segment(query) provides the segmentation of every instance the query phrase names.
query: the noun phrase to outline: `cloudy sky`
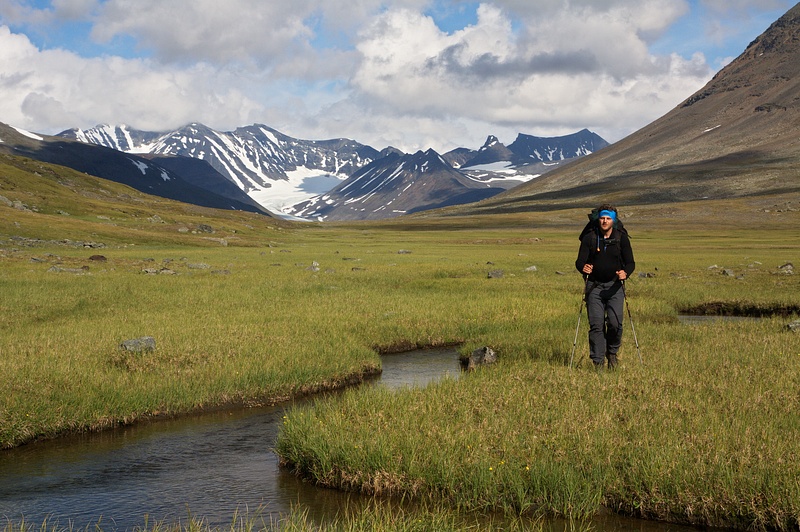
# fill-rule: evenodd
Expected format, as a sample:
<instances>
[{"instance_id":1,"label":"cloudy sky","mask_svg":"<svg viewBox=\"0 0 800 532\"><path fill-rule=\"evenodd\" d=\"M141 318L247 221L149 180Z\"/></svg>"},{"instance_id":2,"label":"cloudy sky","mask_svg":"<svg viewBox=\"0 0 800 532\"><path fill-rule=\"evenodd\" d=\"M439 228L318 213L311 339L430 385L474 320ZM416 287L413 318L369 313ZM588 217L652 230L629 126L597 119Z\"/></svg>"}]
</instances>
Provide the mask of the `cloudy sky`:
<instances>
[{"instance_id":1,"label":"cloudy sky","mask_svg":"<svg viewBox=\"0 0 800 532\"><path fill-rule=\"evenodd\" d=\"M613 143L662 115L696 91L795 3L779 0L393 0L0 0L0 121L46 135L74 127L124 123L141 130L166 131L195 121L223 131L255 123L264 123L288 135L304 139L351 138L379 149L391 145L407 151L431 148L444 152L459 146L479 148L490 133L508 145L520 133L553 137L588 128Z\"/></svg>"}]
</instances>

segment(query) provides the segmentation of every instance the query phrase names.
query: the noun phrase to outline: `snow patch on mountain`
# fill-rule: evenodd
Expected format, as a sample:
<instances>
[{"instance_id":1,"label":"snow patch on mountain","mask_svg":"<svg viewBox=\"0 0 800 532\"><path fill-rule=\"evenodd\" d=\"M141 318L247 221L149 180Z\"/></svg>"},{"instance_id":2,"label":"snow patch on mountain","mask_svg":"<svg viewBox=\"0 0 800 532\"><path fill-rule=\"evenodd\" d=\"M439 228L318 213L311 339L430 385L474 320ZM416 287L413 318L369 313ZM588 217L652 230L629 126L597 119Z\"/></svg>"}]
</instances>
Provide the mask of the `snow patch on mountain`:
<instances>
[{"instance_id":1,"label":"snow patch on mountain","mask_svg":"<svg viewBox=\"0 0 800 532\"><path fill-rule=\"evenodd\" d=\"M40 136L23 129L14 126L10 126L14 129L19 133L29 138L40 141L45 140Z\"/></svg>"},{"instance_id":2,"label":"snow patch on mountain","mask_svg":"<svg viewBox=\"0 0 800 532\"><path fill-rule=\"evenodd\" d=\"M289 214L290 207L324 193L332 189L341 183L345 177L305 167L299 167L294 170L286 171L287 179L283 180L271 180L267 186L255 188L247 193L251 198L272 212L281 215Z\"/></svg>"}]
</instances>

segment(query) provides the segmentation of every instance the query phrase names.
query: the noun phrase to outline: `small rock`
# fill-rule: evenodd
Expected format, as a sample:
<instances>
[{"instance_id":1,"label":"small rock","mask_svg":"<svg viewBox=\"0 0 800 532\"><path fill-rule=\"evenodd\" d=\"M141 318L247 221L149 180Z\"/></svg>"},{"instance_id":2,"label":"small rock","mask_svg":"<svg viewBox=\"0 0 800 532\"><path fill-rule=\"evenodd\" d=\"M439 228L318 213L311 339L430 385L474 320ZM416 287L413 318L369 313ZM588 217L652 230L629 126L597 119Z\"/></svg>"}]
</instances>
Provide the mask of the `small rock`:
<instances>
[{"instance_id":1,"label":"small rock","mask_svg":"<svg viewBox=\"0 0 800 532\"><path fill-rule=\"evenodd\" d=\"M796 320L792 322L788 324L787 324L786 328L791 331L796 332L800 332L800 320Z\"/></svg>"},{"instance_id":2,"label":"small rock","mask_svg":"<svg viewBox=\"0 0 800 532\"><path fill-rule=\"evenodd\" d=\"M150 336L146 336L124 341L120 344L120 350L139 353L144 352L151 352L155 350L156 346L156 342L154 338Z\"/></svg>"},{"instance_id":3,"label":"small rock","mask_svg":"<svg viewBox=\"0 0 800 532\"><path fill-rule=\"evenodd\" d=\"M463 370L468 371L474 371L477 367L494 363L497 359L497 356L493 349L487 346L475 349L469 356L460 356L459 361Z\"/></svg>"},{"instance_id":4,"label":"small rock","mask_svg":"<svg viewBox=\"0 0 800 532\"><path fill-rule=\"evenodd\" d=\"M404 249L402 249L398 251L398 254L411 254L412 252L412 251Z\"/></svg>"},{"instance_id":5,"label":"small rock","mask_svg":"<svg viewBox=\"0 0 800 532\"><path fill-rule=\"evenodd\" d=\"M89 257L90 262L91 261L100 262L106 262L107 260L106 256L100 255L93 255Z\"/></svg>"},{"instance_id":6,"label":"small rock","mask_svg":"<svg viewBox=\"0 0 800 532\"><path fill-rule=\"evenodd\" d=\"M536 265L533 265L528 267L523 271L530 272L536 272L538 269Z\"/></svg>"},{"instance_id":7,"label":"small rock","mask_svg":"<svg viewBox=\"0 0 800 532\"><path fill-rule=\"evenodd\" d=\"M64 268L57 266L53 266L47 270L48 272L59 273L83 274L88 272L89 268L88 266L84 266L80 268Z\"/></svg>"},{"instance_id":8,"label":"small rock","mask_svg":"<svg viewBox=\"0 0 800 532\"><path fill-rule=\"evenodd\" d=\"M503 270L492 270L490 271L489 271L487 276L489 279L496 278L501 278L505 275Z\"/></svg>"}]
</instances>

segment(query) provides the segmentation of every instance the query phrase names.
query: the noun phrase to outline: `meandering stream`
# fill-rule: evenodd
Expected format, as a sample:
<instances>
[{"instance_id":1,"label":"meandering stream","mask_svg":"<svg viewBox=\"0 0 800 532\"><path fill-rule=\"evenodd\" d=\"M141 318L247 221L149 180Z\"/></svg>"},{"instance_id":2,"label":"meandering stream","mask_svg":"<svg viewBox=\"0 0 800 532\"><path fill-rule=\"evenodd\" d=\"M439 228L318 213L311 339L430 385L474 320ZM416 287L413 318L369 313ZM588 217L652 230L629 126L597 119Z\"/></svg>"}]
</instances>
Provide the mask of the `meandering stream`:
<instances>
[{"instance_id":1,"label":"meandering stream","mask_svg":"<svg viewBox=\"0 0 800 532\"><path fill-rule=\"evenodd\" d=\"M354 495L316 488L300 481L279 467L277 457L272 450L287 404L272 407L221 411L183 418L145 423L101 433L72 436L0 452L0 516L18 523L23 516L27 523L37 526L46 520L81 530L99 523L102 529L127 529L143 525L146 515L150 521L186 522L190 514L205 519L209 525L227 526L235 513L263 516L267 520L289 512L293 504L309 510L310 516L317 519L334 516ZM457 378L459 374L458 353L453 349L415 352L382 357L383 374L372 384L394 388L407 385L423 385L446 374Z\"/></svg>"},{"instance_id":2,"label":"meandering stream","mask_svg":"<svg viewBox=\"0 0 800 532\"><path fill-rule=\"evenodd\" d=\"M272 450L287 404L274 407L221 411L184 418L144 423L107 432L72 436L0 452L0 517L18 524L23 518L29 527L39 528L46 519L49 529L91 530L96 525L105 530L128 530L157 522L187 524L192 515L213 527L229 527L234 516L258 516L267 523L289 513L293 505L306 510L313 521L319 523L332 519L346 506L366 503L366 499L354 494L318 488L303 482L279 467L278 459ZM408 385L424 385L447 374L457 379L460 373L457 350L442 349L383 356L383 375L374 385L395 388ZM607 516L593 522L594 530L665 531L688 531L692 528ZM561 523L553 522L553 530L566 529Z\"/></svg>"}]
</instances>

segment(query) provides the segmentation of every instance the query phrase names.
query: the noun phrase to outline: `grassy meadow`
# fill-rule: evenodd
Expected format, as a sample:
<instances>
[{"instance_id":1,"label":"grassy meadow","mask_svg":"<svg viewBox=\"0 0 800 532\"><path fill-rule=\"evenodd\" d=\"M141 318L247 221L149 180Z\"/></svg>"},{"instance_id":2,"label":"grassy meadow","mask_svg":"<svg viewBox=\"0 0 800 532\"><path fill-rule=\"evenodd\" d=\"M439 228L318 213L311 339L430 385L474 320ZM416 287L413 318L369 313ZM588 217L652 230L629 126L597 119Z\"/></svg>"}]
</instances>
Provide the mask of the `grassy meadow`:
<instances>
[{"instance_id":1,"label":"grassy meadow","mask_svg":"<svg viewBox=\"0 0 800 532\"><path fill-rule=\"evenodd\" d=\"M574 369L568 366L582 293L581 277L573 267L586 209L465 217L419 217L380 223L292 224L245 213L223 213L150 198L123 187L42 166L34 180L20 161L0 164L0 195L27 208L0 203L0 447L7 448L74 431L97 430L150 417L174 415L231 404L260 404L356 382L380 369L380 353L455 344L465 353L488 344L500 355L496 365L419 390L354 389L336 400L288 412L276 449L284 462L309 480L331 487L404 497L463 510L500 511L510 516L553 515L582 520L605 508L630 515L695 524L764 529L796 529L800 523L800 335L786 328L796 315L800 281L778 269L787 262L798 264L798 212L765 212L741 201L621 209L636 254L637 272L627 283L628 299L644 364L640 364L628 318L618 371L595 373L588 360L584 311ZM785 310L790 314L751 321L680 323L679 312L713 302L735 309ZM151 335L158 343L154 352L134 353L120 350L121 341ZM740 219L748 218L748 231L740 230ZM686 215L704 213L687 224Z\"/></svg>"}]
</instances>

